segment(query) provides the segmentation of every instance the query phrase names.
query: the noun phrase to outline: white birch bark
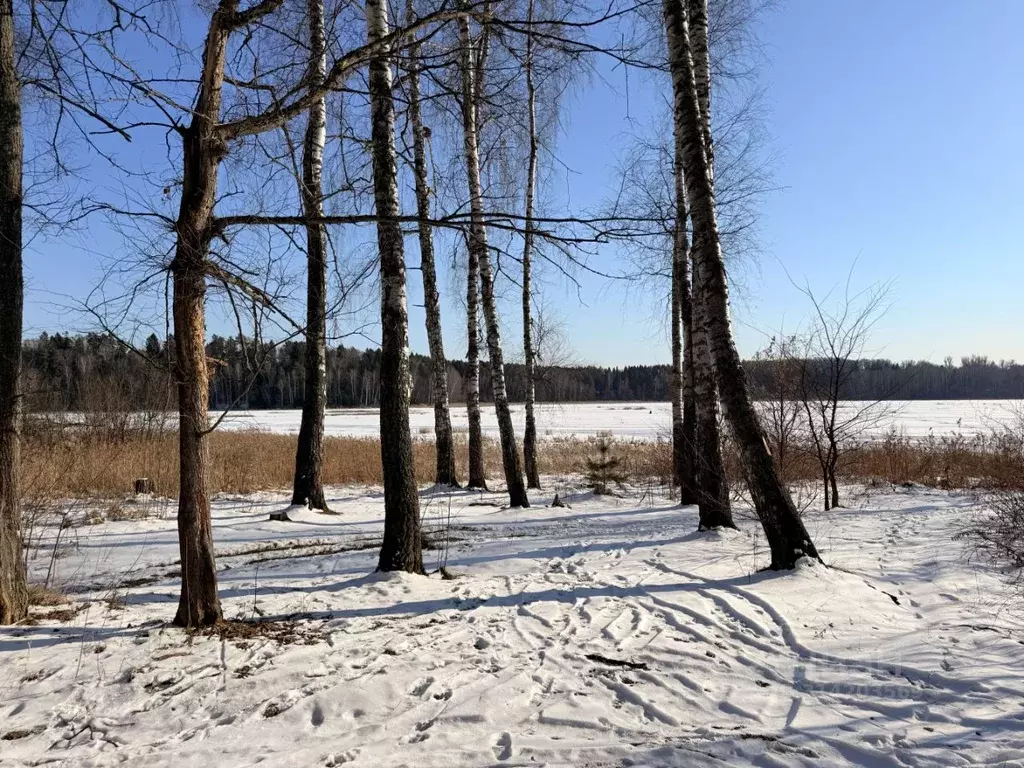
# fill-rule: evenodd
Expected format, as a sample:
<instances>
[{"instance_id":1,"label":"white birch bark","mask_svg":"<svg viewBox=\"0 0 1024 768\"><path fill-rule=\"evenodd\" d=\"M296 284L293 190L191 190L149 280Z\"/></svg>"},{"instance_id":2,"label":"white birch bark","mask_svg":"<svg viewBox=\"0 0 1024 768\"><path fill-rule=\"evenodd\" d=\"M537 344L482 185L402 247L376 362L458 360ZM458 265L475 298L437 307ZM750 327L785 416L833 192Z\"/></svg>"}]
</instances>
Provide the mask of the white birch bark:
<instances>
[{"instance_id":1,"label":"white birch bark","mask_svg":"<svg viewBox=\"0 0 1024 768\"><path fill-rule=\"evenodd\" d=\"M297 447L292 504L307 504L312 510L329 511L323 488L324 417L327 400L326 302L327 264L327 246L326 229L322 223L307 221L305 225L307 244L307 271L306 346L304 396ZM303 144L302 175L300 186L304 214L308 217L322 217L324 212L322 181L323 158L326 138L326 93L314 102L309 111ZM327 59L323 0L309 0L307 7L310 48L310 87L317 90L322 86L327 70Z\"/></svg>"},{"instance_id":2,"label":"white birch bark","mask_svg":"<svg viewBox=\"0 0 1024 768\"><path fill-rule=\"evenodd\" d=\"M791 568L801 556L818 558L818 554L777 471L748 392L745 376L732 334L728 310L727 284L716 215L712 172L705 148L705 135L683 0L664 0L663 5L674 99L674 120L680 131L685 169L684 173L693 232L694 263L703 286L707 328L725 415L737 444L749 491L769 544L774 569Z\"/></svg>"},{"instance_id":3,"label":"white birch bark","mask_svg":"<svg viewBox=\"0 0 1024 768\"><path fill-rule=\"evenodd\" d=\"M413 136L415 190L417 203L418 226L428 345L431 358L431 383L434 408L436 468L435 484L458 487L448 389L448 365L444 350L441 319L440 298L437 283L432 227L430 223L430 191L426 152L426 131L422 121L420 101L420 46L415 37L408 50L409 118ZM414 17L413 2L409 0L407 9L410 20Z\"/></svg>"},{"instance_id":4,"label":"white birch bark","mask_svg":"<svg viewBox=\"0 0 1024 768\"><path fill-rule=\"evenodd\" d=\"M523 452L527 487L540 489L540 482L537 461L537 433L535 413L536 375L536 357L532 335L532 261L534 242L533 222L538 153L536 117L536 92L533 73L533 53L534 43L532 27L534 11L534 0L528 0L525 64L525 74L528 102L529 150L524 210L524 244L522 264L522 303L525 382L525 423Z\"/></svg>"},{"instance_id":5,"label":"white birch bark","mask_svg":"<svg viewBox=\"0 0 1024 768\"><path fill-rule=\"evenodd\" d=\"M499 428L503 466L511 507L528 507L529 503L523 481L520 458L512 424L504 375L503 356L494 293L494 279L491 267L484 221L483 197L478 144L478 110L479 84L476 78L480 70L479 61L474 62L471 53L471 40L469 19L464 16L459 19L461 46L462 106L465 160L470 198L471 221L469 247L479 265L481 294L489 355L493 396Z\"/></svg>"}]
</instances>

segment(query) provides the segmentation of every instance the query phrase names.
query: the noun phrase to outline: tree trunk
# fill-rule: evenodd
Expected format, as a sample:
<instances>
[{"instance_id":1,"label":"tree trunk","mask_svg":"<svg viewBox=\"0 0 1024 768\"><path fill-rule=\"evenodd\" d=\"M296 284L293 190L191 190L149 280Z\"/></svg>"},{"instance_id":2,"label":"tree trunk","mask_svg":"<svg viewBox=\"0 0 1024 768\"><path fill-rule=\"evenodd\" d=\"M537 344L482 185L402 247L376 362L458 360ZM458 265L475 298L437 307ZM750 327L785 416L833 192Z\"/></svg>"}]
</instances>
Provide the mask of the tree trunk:
<instances>
[{"instance_id":1,"label":"tree trunk","mask_svg":"<svg viewBox=\"0 0 1024 768\"><path fill-rule=\"evenodd\" d=\"M722 439L719 424L718 386L707 321L708 317L706 286L698 265L694 264L693 338L695 370L695 393L698 493L701 499L699 528L734 527L722 454ZM710 126L710 92L706 6L686 0L685 12L691 29L691 42L700 115L700 121L709 176L713 184L714 171L713 141ZM685 140L681 132L677 132L676 150L680 173L685 187Z\"/></svg>"},{"instance_id":2,"label":"tree trunk","mask_svg":"<svg viewBox=\"0 0 1024 768\"><path fill-rule=\"evenodd\" d=\"M688 29L688 39L692 61L693 74L699 112L698 119L709 178L714 184L714 145L711 127L710 110L710 71L708 15L707 0L683 0L685 7L683 11Z\"/></svg>"},{"instance_id":3,"label":"tree trunk","mask_svg":"<svg viewBox=\"0 0 1024 768\"><path fill-rule=\"evenodd\" d=\"M521 464L512 423L504 377L503 358L494 292L494 280L491 268L483 215L483 198L478 149L477 101L480 83L476 79L468 18L462 16L459 20L462 49L462 81L464 145L470 200L471 221L468 247L479 265L481 292L490 364L492 392L499 429L504 471L511 507L528 507L529 503L523 481Z\"/></svg>"},{"instance_id":4,"label":"tree trunk","mask_svg":"<svg viewBox=\"0 0 1024 768\"><path fill-rule=\"evenodd\" d=\"M296 457L292 504L302 504L321 511L329 511L323 488L324 417L327 399L326 305L327 277L327 247L325 226L320 223L307 221L305 225L307 244L307 273L306 346L304 395ZM322 165L326 134L326 95L315 102L309 111L303 146L301 192L304 215L323 217ZM310 41L310 69L311 87L320 87L326 75L327 66L323 0L309 0L308 7Z\"/></svg>"},{"instance_id":5,"label":"tree trunk","mask_svg":"<svg viewBox=\"0 0 1024 768\"><path fill-rule=\"evenodd\" d=\"M529 154L525 195L524 237L522 291L523 332L525 379L525 423L523 453L526 478L528 488L541 488L537 463L537 434L535 412L536 357L532 336L532 313L531 308L532 294L532 255L534 243L533 220L538 152L536 120L536 93L533 76L533 44L532 23L535 3L530 0L528 7L526 40L525 73L528 101Z\"/></svg>"},{"instance_id":6,"label":"tree trunk","mask_svg":"<svg viewBox=\"0 0 1024 768\"><path fill-rule=\"evenodd\" d=\"M472 235L467 243L467 366L465 378L466 403L468 419L468 476L467 489L487 489L483 453L483 444L480 403L479 322L479 263L478 252L471 244Z\"/></svg>"},{"instance_id":7,"label":"tree trunk","mask_svg":"<svg viewBox=\"0 0 1024 768\"><path fill-rule=\"evenodd\" d=\"M836 471L836 467L838 459L838 453L833 453L829 464L828 473L829 485L831 492L831 505L834 509L839 506L839 494Z\"/></svg>"},{"instance_id":8,"label":"tree trunk","mask_svg":"<svg viewBox=\"0 0 1024 768\"><path fill-rule=\"evenodd\" d=\"M677 156L674 169L675 181L676 215L672 260L671 342L672 348L672 425L674 481L680 491L680 505L698 504L696 461L696 417L692 341L692 303L687 274L688 246L686 230L686 216L685 187L682 181L682 166Z\"/></svg>"},{"instance_id":9,"label":"tree trunk","mask_svg":"<svg viewBox=\"0 0 1024 768\"><path fill-rule=\"evenodd\" d=\"M764 528L771 552L773 569L791 568L802 555L818 558L818 554L778 473L747 390L746 379L732 335L728 309L727 285L716 216L713 183L708 155L705 151L706 115L701 112L683 0L663 0L674 97L674 117L683 138L687 193L694 235L694 261L702 287L697 298L705 304L705 319L724 411L737 444L754 506ZM699 6L694 16L706 15L706 0L689 0Z\"/></svg>"},{"instance_id":10,"label":"tree trunk","mask_svg":"<svg viewBox=\"0 0 1024 768\"><path fill-rule=\"evenodd\" d=\"M699 530L707 530L720 527L736 528L732 517L728 486L722 454L717 393L714 365L707 334L704 286L698 266L695 262L692 269L692 291L686 291L686 279L688 248L686 233L686 221L685 138L678 121L674 126L674 177L676 208L676 228L673 258L673 276L676 281L675 289L680 297L680 314L689 321L689 371L693 417L691 458L681 454L679 462L691 461L689 478L691 494L698 506ZM680 412L679 430L685 435L685 423ZM674 348L674 364L677 353Z\"/></svg>"},{"instance_id":11,"label":"tree trunk","mask_svg":"<svg viewBox=\"0 0 1024 768\"><path fill-rule=\"evenodd\" d=\"M693 304L690 277L685 272L689 272L689 253L687 253L686 269L682 276L679 290L681 299L680 306L683 341L682 425L686 452L683 459L684 477L689 478L688 493L681 492L681 503L697 504L697 452L695 382L693 343Z\"/></svg>"},{"instance_id":12,"label":"tree trunk","mask_svg":"<svg viewBox=\"0 0 1024 768\"><path fill-rule=\"evenodd\" d=\"M14 18L12 0L0 0L0 624L13 624L27 618L28 606L25 564L22 554L20 495L20 428L22 407L20 385L24 287L22 270L23 138L21 119L20 84L15 64Z\"/></svg>"},{"instance_id":13,"label":"tree trunk","mask_svg":"<svg viewBox=\"0 0 1024 768\"><path fill-rule=\"evenodd\" d=\"M673 485L681 491L680 504L694 503L681 497L687 485L687 470L686 463L687 453L683 420L684 383L681 298L679 294L679 271L677 247L673 247L672 263L670 315L671 342L671 406L673 473Z\"/></svg>"},{"instance_id":14,"label":"tree trunk","mask_svg":"<svg viewBox=\"0 0 1024 768\"><path fill-rule=\"evenodd\" d=\"M473 248L468 248L467 291L467 364L465 380L466 403L468 418L468 473L467 489L487 489L483 455L483 443L480 404L479 339L479 264L476 252Z\"/></svg>"},{"instance_id":15,"label":"tree trunk","mask_svg":"<svg viewBox=\"0 0 1024 768\"><path fill-rule=\"evenodd\" d=\"M440 307L440 296L437 285L432 229L430 222L430 191L425 146L426 138L420 110L419 43L413 43L408 51L409 67L409 118L413 134L414 168L421 264L428 343L431 359L432 381L432 395L434 409L436 464L435 484L458 487L448 391L448 364L444 351ZM410 21L413 14L412 0L407 5Z\"/></svg>"},{"instance_id":16,"label":"tree trunk","mask_svg":"<svg viewBox=\"0 0 1024 768\"><path fill-rule=\"evenodd\" d=\"M200 88L191 124L183 133L183 174L181 199L176 228L177 238L175 256L171 266L173 290L172 308L175 336L175 370L179 402L179 483L178 516L179 545L182 567L182 587L174 624L191 627L213 624L221 618L207 489L208 475L208 396L209 384L205 345L205 300L208 250L213 235L212 222L219 165L228 148L215 131L219 118L231 17L237 10L237 0L222 0L212 17L204 49Z\"/></svg>"},{"instance_id":17,"label":"tree trunk","mask_svg":"<svg viewBox=\"0 0 1024 768\"><path fill-rule=\"evenodd\" d=\"M719 411L714 362L708 331L707 287L704 281L702 267L695 262L693 270L693 339L696 452L696 481L699 510L699 529L707 530L719 527L736 528L732 517L728 485L722 453L722 440L719 423Z\"/></svg>"},{"instance_id":18,"label":"tree trunk","mask_svg":"<svg viewBox=\"0 0 1024 768\"><path fill-rule=\"evenodd\" d=\"M221 617L212 534L209 499L207 493L209 456L208 445L208 373L205 352L205 271L204 256L209 240L202 237L202 225L191 225L179 218L180 235L173 278L173 305L177 383L179 402L179 483L178 528L182 581L179 603L174 623L180 626L193 627L216 623Z\"/></svg>"},{"instance_id":19,"label":"tree trunk","mask_svg":"<svg viewBox=\"0 0 1024 768\"><path fill-rule=\"evenodd\" d=\"M409 414L411 384L408 355L408 324L403 237L398 220L399 204L395 142L395 125L390 50L386 48L369 60L373 178L382 289L381 310L380 426L385 508L384 536L378 564L380 571L423 572L422 549L417 486L415 481ZM388 34L387 7L384 0L366 0L367 38L370 43Z\"/></svg>"}]
</instances>

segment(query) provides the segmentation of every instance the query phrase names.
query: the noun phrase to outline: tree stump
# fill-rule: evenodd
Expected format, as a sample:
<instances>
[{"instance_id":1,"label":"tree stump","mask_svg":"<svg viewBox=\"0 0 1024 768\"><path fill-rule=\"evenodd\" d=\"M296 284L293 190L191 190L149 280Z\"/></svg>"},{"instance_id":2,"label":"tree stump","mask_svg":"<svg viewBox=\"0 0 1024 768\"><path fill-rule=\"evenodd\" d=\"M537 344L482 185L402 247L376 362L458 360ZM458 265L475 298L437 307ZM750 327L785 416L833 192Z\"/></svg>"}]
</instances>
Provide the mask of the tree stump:
<instances>
[{"instance_id":1,"label":"tree stump","mask_svg":"<svg viewBox=\"0 0 1024 768\"><path fill-rule=\"evenodd\" d=\"M152 482L149 478L139 478L134 481L134 490L136 495L147 494L152 494L154 491L154 486Z\"/></svg>"}]
</instances>

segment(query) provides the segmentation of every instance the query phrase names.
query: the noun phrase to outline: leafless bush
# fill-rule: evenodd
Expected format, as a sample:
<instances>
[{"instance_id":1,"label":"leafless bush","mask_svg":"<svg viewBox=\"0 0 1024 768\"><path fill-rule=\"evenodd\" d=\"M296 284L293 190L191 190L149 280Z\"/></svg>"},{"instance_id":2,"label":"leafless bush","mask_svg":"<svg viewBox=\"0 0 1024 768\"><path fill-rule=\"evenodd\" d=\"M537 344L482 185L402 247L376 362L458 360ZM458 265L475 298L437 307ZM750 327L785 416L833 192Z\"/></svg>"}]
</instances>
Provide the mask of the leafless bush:
<instances>
[{"instance_id":1,"label":"leafless bush","mask_svg":"<svg viewBox=\"0 0 1024 768\"><path fill-rule=\"evenodd\" d=\"M955 537L966 542L973 555L990 562L1008 571L1014 583L1024 583L1024 491L1011 491L997 494L987 499L983 510L976 514L970 527Z\"/></svg>"},{"instance_id":2,"label":"leafless bush","mask_svg":"<svg viewBox=\"0 0 1024 768\"><path fill-rule=\"evenodd\" d=\"M798 447L801 433L806 433L806 423L800 388L803 368L806 362L799 358L802 341L799 337L781 335L772 339L766 347L755 354L755 359L767 374L754 391L760 405L761 422L784 482L788 482L793 473L790 465L794 462L794 449Z\"/></svg>"},{"instance_id":3,"label":"leafless bush","mask_svg":"<svg viewBox=\"0 0 1024 768\"><path fill-rule=\"evenodd\" d=\"M842 293L833 299L833 290L820 299L809 287L801 288L813 307L811 323L803 338L798 381L798 398L804 409L807 441L817 462L822 480L825 511L839 505L839 467L844 455L855 450L867 434L892 415L893 407L887 396L868 403L843 403L861 359L866 358L871 331L888 307L891 283L878 284L860 292L851 291L852 270Z\"/></svg>"}]
</instances>

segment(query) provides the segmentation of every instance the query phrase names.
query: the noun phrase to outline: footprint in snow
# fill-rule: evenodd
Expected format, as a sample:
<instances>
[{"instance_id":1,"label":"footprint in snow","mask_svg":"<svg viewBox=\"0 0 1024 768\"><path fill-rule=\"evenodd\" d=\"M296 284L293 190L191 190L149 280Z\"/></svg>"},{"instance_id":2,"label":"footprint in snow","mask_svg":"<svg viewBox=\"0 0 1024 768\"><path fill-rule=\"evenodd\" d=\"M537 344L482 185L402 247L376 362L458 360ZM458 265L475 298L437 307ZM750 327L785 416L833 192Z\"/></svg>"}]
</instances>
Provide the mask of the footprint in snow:
<instances>
[{"instance_id":1,"label":"footprint in snow","mask_svg":"<svg viewBox=\"0 0 1024 768\"><path fill-rule=\"evenodd\" d=\"M314 727L319 727L325 722L325 716L323 710L319 702L315 701L312 707L310 718L311 725Z\"/></svg>"},{"instance_id":2,"label":"footprint in snow","mask_svg":"<svg viewBox=\"0 0 1024 768\"><path fill-rule=\"evenodd\" d=\"M432 677L426 677L417 681L407 692L409 696L418 697L422 697L436 680Z\"/></svg>"},{"instance_id":3,"label":"footprint in snow","mask_svg":"<svg viewBox=\"0 0 1024 768\"><path fill-rule=\"evenodd\" d=\"M402 741L409 744L420 743L427 740L430 736L428 732L435 722L434 720L420 721L414 725L415 732L406 736Z\"/></svg>"},{"instance_id":4,"label":"footprint in snow","mask_svg":"<svg viewBox=\"0 0 1024 768\"><path fill-rule=\"evenodd\" d=\"M353 749L337 755L331 754L327 756L324 764L326 768L333 768L336 766L340 766L353 761L357 758L359 751L358 749Z\"/></svg>"},{"instance_id":5,"label":"footprint in snow","mask_svg":"<svg viewBox=\"0 0 1024 768\"><path fill-rule=\"evenodd\" d=\"M503 761L509 760L512 756L512 740L511 735L507 732L502 732L499 736L493 749L496 760Z\"/></svg>"}]
</instances>

